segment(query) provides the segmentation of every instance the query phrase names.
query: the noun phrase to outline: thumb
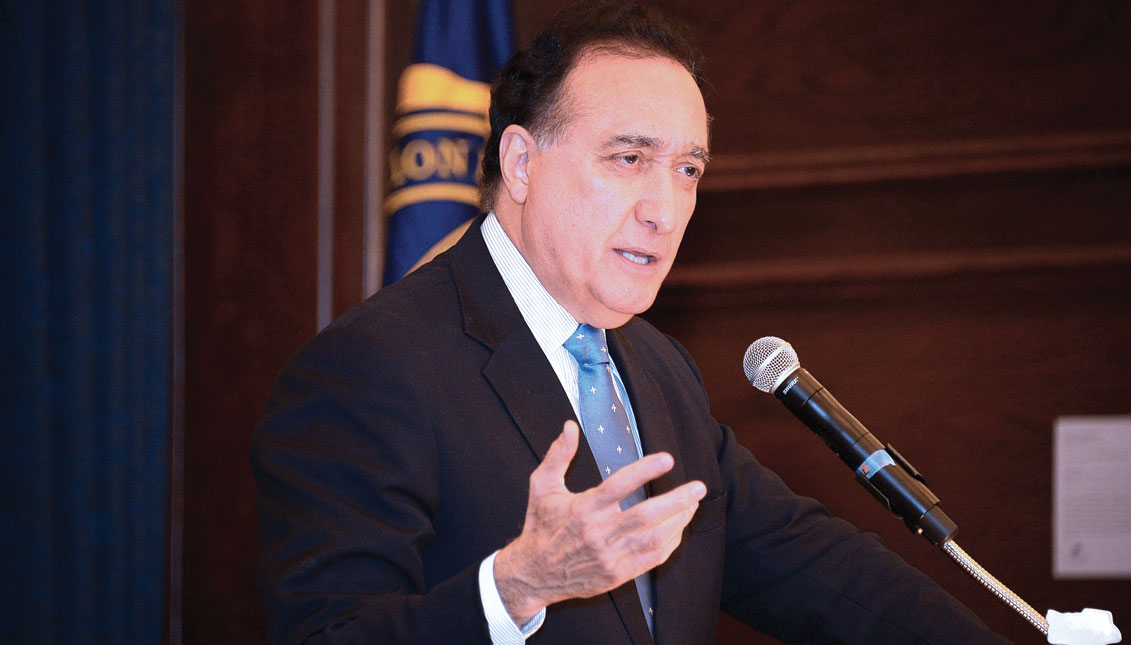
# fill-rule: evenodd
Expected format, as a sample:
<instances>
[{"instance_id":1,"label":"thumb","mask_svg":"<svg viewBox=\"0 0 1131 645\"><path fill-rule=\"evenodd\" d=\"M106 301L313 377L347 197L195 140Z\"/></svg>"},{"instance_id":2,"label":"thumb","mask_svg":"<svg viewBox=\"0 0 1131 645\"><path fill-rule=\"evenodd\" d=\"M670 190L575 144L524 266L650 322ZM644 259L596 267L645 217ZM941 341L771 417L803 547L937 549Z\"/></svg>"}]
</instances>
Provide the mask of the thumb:
<instances>
[{"instance_id":1,"label":"thumb","mask_svg":"<svg viewBox=\"0 0 1131 645\"><path fill-rule=\"evenodd\" d=\"M564 487L564 477L570 463L576 454L580 432L576 422L571 420L564 423L562 432L549 448L542 462L531 475L531 483L532 493L547 492L553 489Z\"/></svg>"}]
</instances>

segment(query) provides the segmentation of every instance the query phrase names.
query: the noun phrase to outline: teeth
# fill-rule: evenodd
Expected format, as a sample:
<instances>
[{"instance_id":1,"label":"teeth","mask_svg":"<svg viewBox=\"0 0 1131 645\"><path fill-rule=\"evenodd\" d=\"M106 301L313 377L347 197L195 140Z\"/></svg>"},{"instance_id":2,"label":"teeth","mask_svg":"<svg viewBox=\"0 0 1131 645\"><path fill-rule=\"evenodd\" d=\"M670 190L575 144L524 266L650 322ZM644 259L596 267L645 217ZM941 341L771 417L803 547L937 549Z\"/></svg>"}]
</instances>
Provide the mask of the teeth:
<instances>
[{"instance_id":1,"label":"teeth","mask_svg":"<svg viewBox=\"0 0 1131 645\"><path fill-rule=\"evenodd\" d=\"M635 263L642 265L648 264L650 261L650 256L639 256L623 250L617 250L621 255Z\"/></svg>"}]
</instances>

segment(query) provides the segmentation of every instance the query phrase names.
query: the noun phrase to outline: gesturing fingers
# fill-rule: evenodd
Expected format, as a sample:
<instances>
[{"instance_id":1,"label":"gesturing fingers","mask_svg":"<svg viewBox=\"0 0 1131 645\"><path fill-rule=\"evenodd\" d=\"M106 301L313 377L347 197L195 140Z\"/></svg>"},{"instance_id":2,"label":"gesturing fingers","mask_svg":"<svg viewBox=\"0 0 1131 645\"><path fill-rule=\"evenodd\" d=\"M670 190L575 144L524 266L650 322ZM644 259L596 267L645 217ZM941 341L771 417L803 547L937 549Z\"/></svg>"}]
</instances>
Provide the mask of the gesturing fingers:
<instances>
[{"instance_id":1,"label":"gesturing fingers","mask_svg":"<svg viewBox=\"0 0 1131 645\"><path fill-rule=\"evenodd\" d=\"M578 536L593 559L593 581L600 580L604 589L619 584L663 563L680 544L683 530L691 520L705 491L705 486L700 482L691 482L678 488L640 503L627 510L608 508L599 515L587 515L579 524Z\"/></svg>"},{"instance_id":2,"label":"gesturing fingers","mask_svg":"<svg viewBox=\"0 0 1131 645\"><path fill-rule=\"evenodd\" d=\"M619 558L622 566L631 571L646 571L658 566L667 560L681 542L683 529L693 517L697 503L687 508L683 508L653 525L640 525L634 530L622 534L614 540L615 549L620 553Z\"/></svg>"},{"instance_id":3,"label":"gesturing fingers","mask_svg":"<svg viewBox=\"0 0 1131 645\"><path fill-rule=\"evenodd\" d=\"M706 495L706 488L700 481L692 481L658 496L650 498L619 514L615 527L608 534L609 542L629 538L629 544L639 540L650 541L650 535L663 536L673 534L678 537L691 518L698 507L698 502ZM654 548L654 545L642 544L642 549Z\"/></svg>"},{"instance_id":4,"label":"gesturing fingers","mask_svg":"<svg viewBox=\"0 0 1131 645\"><path fill-rule=\"evenodd\" d=\"M675 462L669 453L655 453L644 457L625 466L609 477L597 487L591 489L592 503L597 507L619 505L620 501L644 484L670 471Z\"/></svg>"}]
</instances>

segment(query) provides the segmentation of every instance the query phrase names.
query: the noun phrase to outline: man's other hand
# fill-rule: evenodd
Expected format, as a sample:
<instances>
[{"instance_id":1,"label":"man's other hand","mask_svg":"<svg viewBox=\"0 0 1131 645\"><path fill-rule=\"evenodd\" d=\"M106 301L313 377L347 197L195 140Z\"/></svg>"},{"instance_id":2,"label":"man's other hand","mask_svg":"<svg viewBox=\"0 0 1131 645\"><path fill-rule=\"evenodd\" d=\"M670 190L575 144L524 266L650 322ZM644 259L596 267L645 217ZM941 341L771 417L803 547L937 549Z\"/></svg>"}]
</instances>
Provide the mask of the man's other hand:
<instances>
[{"instance_id":1,"label":"man's other hand","mask_svg":"<svg viewBox=\"0 0 1131 645\"><path fill-rule=\"evenodd\" d=\"M704 483L693 481L622 511L620 501L642 485L668 472L675 462L669 453L650 454L624 467L594 488L575 494L566 489L564 475L577 450L580 432L576 422L567 421L543 460L530 476L529 500L522 534L497 554L493 569L500 597L516 625L524 625L545 606L571 598L586 598L608 591L663 563L679 545L684 527L689 523L706 491Z\"/></svg>"}]
</instances>

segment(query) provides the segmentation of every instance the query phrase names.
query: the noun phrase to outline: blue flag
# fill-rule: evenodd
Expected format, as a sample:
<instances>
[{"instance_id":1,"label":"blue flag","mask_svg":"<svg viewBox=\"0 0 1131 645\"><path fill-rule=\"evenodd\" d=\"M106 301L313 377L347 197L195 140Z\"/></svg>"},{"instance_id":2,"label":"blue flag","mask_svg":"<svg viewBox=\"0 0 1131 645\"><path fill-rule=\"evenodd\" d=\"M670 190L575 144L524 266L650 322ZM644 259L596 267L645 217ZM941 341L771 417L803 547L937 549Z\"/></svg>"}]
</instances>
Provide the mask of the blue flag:
<instances>
[{"instance_id":1,"label":"blue flag","mask_svg":"<svg viewBox=\"0 0 1131 645\"><path fill-rule=\"evenodd\" d=\"M387 259L384 277L385 285L398 280L452 232L460 229L479 212L477 177L482 147L490 131L488 116L491 80L514 51L513 32L509 0L423 0L420 8L414 62L404 70L400 79L393 139L398 143L390 155L390 190L385 202L385 211L389 214Z\"/></svg>"}]
</instances>

